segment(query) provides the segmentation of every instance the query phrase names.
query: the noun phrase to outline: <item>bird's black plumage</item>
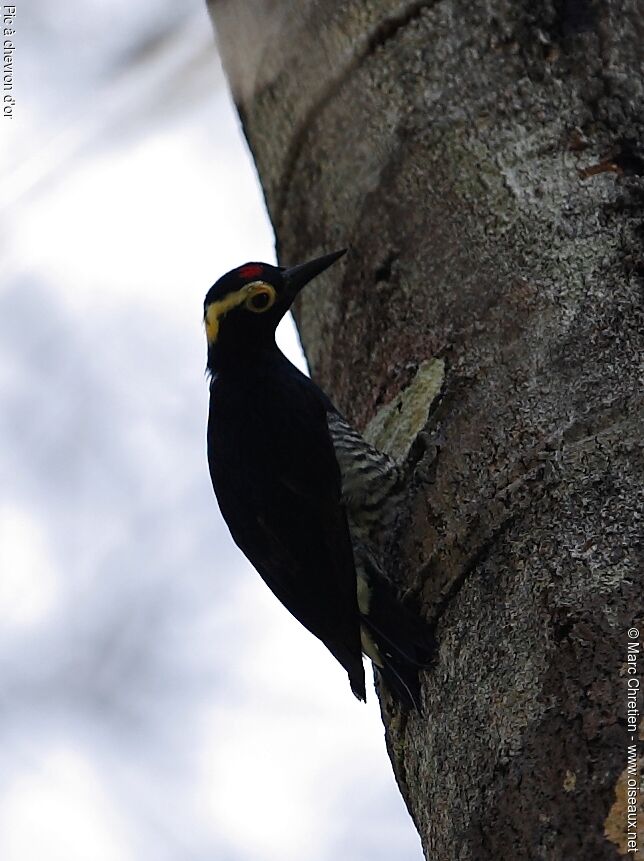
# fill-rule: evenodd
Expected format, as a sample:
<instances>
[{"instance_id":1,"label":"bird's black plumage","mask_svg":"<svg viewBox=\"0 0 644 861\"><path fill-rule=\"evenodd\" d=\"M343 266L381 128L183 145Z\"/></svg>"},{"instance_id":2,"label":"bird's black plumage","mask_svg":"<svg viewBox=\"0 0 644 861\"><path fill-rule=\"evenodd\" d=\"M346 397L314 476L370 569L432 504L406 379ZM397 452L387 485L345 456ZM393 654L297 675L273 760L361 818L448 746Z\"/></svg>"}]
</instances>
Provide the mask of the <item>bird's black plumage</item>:
<instances>
[{"instance_id":1,"label":"bird's black plumage","mask_svg":"<svg viewBox=\"0 0 644 861\"><path fill-rule=\"evenodd\" d=\"M331 415L343 421L326 395L286 359L274 342L275 327L303 285L345 253L339 252L289 270L260 263L249 263L224 275L208 292L205 302L205 320L208 339L208 367L211 377L207 441L209 465L214 491L233 538L278 598L307 629L320 638L348 673L353 693L365 700L365 685L362 655L366 630L384 650L380 668L390 686L411 703L417 702L417 671L402 651L389 646L402 636L406 611L386 607L397 599L385 589L376 588L376 600L371 602L377 613L367 627L358 602L356 562L343 490L343 475L329 425ZM379 631L391 616L397 634Z\"/></svg>"}]
</instances>

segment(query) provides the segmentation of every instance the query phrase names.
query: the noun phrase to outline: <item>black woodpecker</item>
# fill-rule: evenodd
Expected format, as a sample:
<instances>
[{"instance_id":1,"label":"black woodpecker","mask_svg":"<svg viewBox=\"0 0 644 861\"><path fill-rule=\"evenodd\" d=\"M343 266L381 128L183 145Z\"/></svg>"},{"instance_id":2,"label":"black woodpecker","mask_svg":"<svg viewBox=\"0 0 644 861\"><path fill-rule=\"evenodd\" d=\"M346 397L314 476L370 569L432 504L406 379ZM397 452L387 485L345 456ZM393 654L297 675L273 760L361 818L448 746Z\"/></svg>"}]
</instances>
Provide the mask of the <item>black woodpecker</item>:
<instances>
[{"instance_id":1,"label":"black woodpecker","mask_svg":"<svg viewBox=\"0 0 644 861\"><path fill-rule=\"evenodd\" d=\"M388 580L382 575L377 548L379 534L392 527L402 474L392 459L370 446L342 417L325 393L286 359L275 343L275 329L301 289L345 253L344 249L289 269L252 261L223 275L207 293L204 306L210 380L210 399L207 442L209 468L216 497L232 537L280 601L311 632L320 639L348 673L352 691L361 701L366 699L362 653L371 659L391 692L408 707L420 708L418 669L428 663L432 644L423 624L401 604Z\"/></svg>"}]
</instances>

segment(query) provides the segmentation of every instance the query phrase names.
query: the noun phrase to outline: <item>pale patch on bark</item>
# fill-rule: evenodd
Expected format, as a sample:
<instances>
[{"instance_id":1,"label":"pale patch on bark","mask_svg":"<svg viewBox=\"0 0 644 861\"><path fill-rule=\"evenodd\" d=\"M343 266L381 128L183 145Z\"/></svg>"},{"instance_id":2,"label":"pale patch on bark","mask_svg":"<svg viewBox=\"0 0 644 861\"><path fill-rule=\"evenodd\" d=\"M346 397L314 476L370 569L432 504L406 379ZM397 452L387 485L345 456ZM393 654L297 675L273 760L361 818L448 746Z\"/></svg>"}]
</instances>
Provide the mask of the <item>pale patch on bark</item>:
<instances>
[{"instance_id":1,"label":"pale patch on bark","mask_svg":"<svg viewBox=\"0 0 644 861\"><path fill-rule=\"evenodd\" d=\"M604 833L606 838L615 845L620 855L633 857L633 846L637 846L639 851L644 843L644 797L638 787L636 792L637 804L637 833L628 831L628 769L624 769L618 778L615 788L615 800L604 823ZM638 774L641 774L644 764L644 759L638 759Z\"/></svg>"},{"instance_id":2,"label":"pale patch on bark","mask_svg":"<svg viewBox=\"0 0 644 861\"><path fill-rule=\"evenodd\" d=\"M425 426L431 406L441 390L445 374L445 360L434 358L421 363L411 383L398 394L392 401L381 407L365 429L364 436L367 441L379 450L384 451L399 462L405 459L418 435Z\"/></svg>"}]
</instances>

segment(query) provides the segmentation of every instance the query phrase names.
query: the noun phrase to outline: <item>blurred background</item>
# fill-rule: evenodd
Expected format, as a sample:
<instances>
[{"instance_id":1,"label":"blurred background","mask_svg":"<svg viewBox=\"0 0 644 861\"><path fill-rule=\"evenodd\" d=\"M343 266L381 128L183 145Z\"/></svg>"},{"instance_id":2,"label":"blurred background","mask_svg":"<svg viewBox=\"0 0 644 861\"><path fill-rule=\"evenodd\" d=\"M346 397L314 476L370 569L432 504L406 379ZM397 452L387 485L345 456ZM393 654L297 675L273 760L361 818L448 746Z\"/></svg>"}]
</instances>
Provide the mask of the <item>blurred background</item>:
<instances>
[{"instance_id":1,"label":"blurred background","mask_svg":"<svg viewBox=\"0 0 644 861\"><path fill-rule=\"evenodd\" d=\"M1 118L0 236L2 283L0 298L0 861L174 861L196 859L419 861L421 847L391 774L375 695L362 707L350 693L345 673L319 643L291 619L234 547L216 508L205 459L207 397L202 309L204 292L221 273L250 259L274 261L273 237L259 186L216 55L211 25L201 0L141 2L70 0L63 4L17 0L13 40L13 119ZM304 366L291 320L280 328L281 343L293 360Z\"/></svg>"}]
</instances>

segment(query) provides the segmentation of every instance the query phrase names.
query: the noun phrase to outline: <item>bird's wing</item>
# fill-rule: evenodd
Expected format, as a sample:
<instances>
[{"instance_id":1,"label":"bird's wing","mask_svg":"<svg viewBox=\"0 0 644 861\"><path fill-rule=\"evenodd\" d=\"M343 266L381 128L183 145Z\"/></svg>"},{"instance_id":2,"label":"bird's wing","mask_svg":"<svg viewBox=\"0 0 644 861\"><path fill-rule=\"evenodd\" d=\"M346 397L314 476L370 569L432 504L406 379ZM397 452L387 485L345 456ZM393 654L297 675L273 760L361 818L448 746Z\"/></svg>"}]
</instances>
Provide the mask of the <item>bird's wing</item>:
<instances>
[{"instance_id":1,"label":"bird's wing","mask_svg":"<svg viewBox=\"0 0 644 861\"><path fill-rule=\"evenodd\" d=\"M210 440L212 478L222 512L234 539L278 598L303 625L320 638L347 670L355 693L363 698L364 687L354 561L346 515L341 496L341 477L327 423L328 401L307 377L279 380L279 386L268 386L257 392L252 410L236 439L226 439L226 416L220 416ZM233 465L220 461L230 449L244 452Z\"/></svg>"}]
</instances>

